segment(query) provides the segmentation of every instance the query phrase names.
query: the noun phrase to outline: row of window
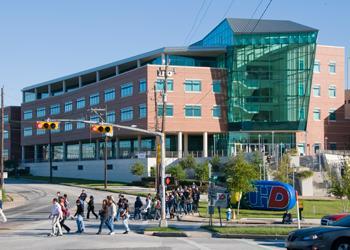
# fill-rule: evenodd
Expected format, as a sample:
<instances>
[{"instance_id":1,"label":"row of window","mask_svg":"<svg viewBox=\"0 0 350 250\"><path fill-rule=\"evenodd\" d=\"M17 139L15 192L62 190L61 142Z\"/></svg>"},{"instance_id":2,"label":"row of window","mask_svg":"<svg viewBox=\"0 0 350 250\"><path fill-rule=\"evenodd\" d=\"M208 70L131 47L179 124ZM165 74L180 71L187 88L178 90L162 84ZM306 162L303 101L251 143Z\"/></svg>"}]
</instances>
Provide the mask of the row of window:
<instances>
[{"instance_id":1,"label":"row of window","mask_svg":"<svg viewBox=\"0 0 350 250\"><path fill-rule=\"evenodd\" d=\"M332 74L335 74L336 72L336 63L334 62L330 62L328 65L328 72ZM314 63L314 66L313 71L316 73L320 73L321 71L321 66L320 62L316 60Z\"/></svg>"},{"instance_id":2,"label":"row of window","mask_svg":"<svg viewBox=\"0 0 350 250\"><path fill-rule=\"evenodd\" d=\"M185 105L184 110L185 117L191 118L192 117L201 117L202 113L202 107L199 105ZM130 121L134 119L134 107L127 107L120 110L120 121L124 122L125 121ZM146 118L147 114L147 109L146 104L140 104L138 108L139 110L139 119ZM106 123L116 123L116 115L115 111L110 111L112 112L107 112ZM212 116L215 118L221 118L221 106L213 106L212 111ZM166 104L166 116L170 117L174 116L174 105L170 104ZM73 122L64 122L64 131L69 131L73 130ZM24 130L24 136L32 136L33 134L32 127L25 127ZM159 104L157 107L158 116L162 116L163 112L163 105ZM77 122L76 127L77 129L81 129L85 128L85 123L81 122ZM90 117L90 121L99 122L100 117L96 115ZM45 129L37 129L37 135L41 135L45 134ZM53 134L59 132L59 130L52 130ZM82 117L81 120L85 120Z\"/></svg>"},{"instance_id":3,"label":"row of window","mask_svg":"<svg viewBox=\"0 0 350 250\"><path fill-rule=\"evenodd\" d=\"M321 119L321 110L318 108L314 108L313 113L313 120L318 121L322 120ZM331 121L336 121L336 109L330 109L329 112L328 120Z\"/></svg>"},{"instance_id":4,"label":"row of window","mask_svg":"<svg viewBox=\"0 0 350 250\"><path fill-rule=\"evenodd\" d=\"M318 84L314 84L312 88L314 98L315 97L320 97L321 95L321 86ZM332 85L328 87L328 93L329 97L334 98L336 97L336 86Z\"/></svg>"},{"instance_id":5,"label":"row of window","mask_svg":"<svg viewBox=\"0 0 350 250\"><path fill-rule=\"evenodd\" d=\"M185 80L184 87L186 92L200 92L202 89L201 80ZM121 97L133 96L133 83L129 83L121 85ZM116 96L115 89L109 89L104 91L104 98L105 102L114 100ZM89 100L90 106L94 106L100 104L100 96L98 92L94 94L90 95ZM215 93L221 93L221 80L214 80L212 84L212 91ZM61 110L59 104L55 104L50 106L49 115L55 115L60 114ZM36 111L36 117L40 118L46 116L46 107L39 107ZM86 104L85 98L80 98L76 100L76 108L79 109L85 108ZM139 93L146 92L147 88L146 80L139 80ZM158 79L156 83L156 91L164 91L164 80ZM73 109L73 101L69 101L64 104L64 112L71 112ZM32 110L27 110L23 112L23 116L24 120L32 119L33 115ZM167 91L174 91L174 84L172 79L167 80Z\"/></svg>"}]
</instances>

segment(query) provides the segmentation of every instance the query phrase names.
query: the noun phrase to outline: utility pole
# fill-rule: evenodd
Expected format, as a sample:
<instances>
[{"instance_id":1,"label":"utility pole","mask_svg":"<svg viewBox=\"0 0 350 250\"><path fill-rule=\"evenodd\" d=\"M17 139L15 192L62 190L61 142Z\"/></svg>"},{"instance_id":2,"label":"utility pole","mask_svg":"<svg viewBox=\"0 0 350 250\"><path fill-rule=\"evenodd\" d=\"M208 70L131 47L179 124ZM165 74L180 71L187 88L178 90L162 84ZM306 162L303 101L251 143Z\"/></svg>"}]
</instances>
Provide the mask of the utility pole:
<instances>
[{"instance_id":1,"label":"utility pole","mask_svg":"<svg viewBox=\"0 0 350 250\"><path fill-rule=\"evenodd\" d=\"M0 167L1 177L0 190L3 191L4 185L4 161L3 157L4 145L4 87L2 87L1 90L1 133L0 137L1 141L0 144L1 150ZM0 197L1 200L3 198L1 197Z\"/></svg>"}]
</instances>

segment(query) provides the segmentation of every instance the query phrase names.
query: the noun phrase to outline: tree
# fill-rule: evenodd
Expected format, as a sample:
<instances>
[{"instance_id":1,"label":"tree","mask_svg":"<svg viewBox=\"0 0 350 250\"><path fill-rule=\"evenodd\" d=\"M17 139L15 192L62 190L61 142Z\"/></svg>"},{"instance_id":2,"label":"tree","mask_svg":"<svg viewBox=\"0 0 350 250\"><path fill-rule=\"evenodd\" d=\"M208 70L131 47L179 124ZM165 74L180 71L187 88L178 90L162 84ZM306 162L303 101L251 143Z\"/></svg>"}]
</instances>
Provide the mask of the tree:
<instances>
[{"instance_id":1,"label":"tree","mask_svg":"<svg viewBox=\"0 0 350 250\"><path fill-rule=\"evenodd\" d=\"M192 155L188 155L188 156L179 162L179 163L182 167L184 169L195 169L195 168L197 165L197 163L195 159Z\"/></svg>"},{"instance_id":2,"label":"tree","mask_svg":"<svg viewBox=\"0 0 350 250\"><path fill-rule=\"evenodd\" d=\"M135 162L133 166L131 168L131 172L133 175L140 176L140 177L144 175L145 171L145 167L144 166L141 162L137 161L138 162Z\"/></svg>"},{"instance_id":3,"label":"tree","mask_svg":"<svg viewBox=\"0 0 350 250\"><path fill-rule=\"evenodd\" d=\"M249 192L254 190L253 181L258 179L258 172L252 164L248 163L244 158L243 152L236 155L237 156L229 160L225 167L224 172L226 177L226 181L228 189L231 193L237 192L241 194ZM238 200L237 213L239 215L240 204L242 195L240 195Z\"/></svg>"},{"instance_id":4,"label":"tree","mask_svg":"<svg viewBox=\"0 0 350 250\"><path fill-rule=\"evenodd\" d=\"M288 154L284 154L277 169L273 172L273 176L275 180L280 181L286 183L290 183L291 181L291 177L293 173L293 170L291 166L290 168L290 158Z\"/></svg>"},{"instance_id":5,"label":"tree","mask_svg":"<svg viewBox=\"0 0 350 250\"><path fill-rule=\"evenodd\" d=\"M350 197L350 166L346 163L344 167L341 171L340 175L335 173L336 172L332 170L330 178L331 180L331 184L330 193L334 195L338 198L342 199L343 203L343 209L346 213L348 209L348 205Z\"/></svg>"},{"instance_id":6,"label":"tree","mask_svg":"<svg viewBox=\"0 0 350 250\"><path fill-rule=\"evenodd\" d=\"M217 172L219 171L221 166L222 166L221 160L219 156L215 155L210 161L211 165L212 165L213 171Z\"/></svg>"},{"instance_id":7,"label":"tree","mask_svg":"<svg viewBox=\"0 0 350 250\"><path fill-rule=\"evenodd\" d=\"M200 186L202 186L202 183L209 180L209 170L208 161L207 161L202 164L197 164L197 165L194 170L195 170L195 175L196 179L200 182Z\"/></svg>"},{"instance_id":8,"label":"tree","mask_svg":"<svg viewBox=\"0 0 350 250\"><path fill-rule=\"evenodd\" d=\"M261 172L262 168L261 170L263 164L263 160L262 153L258 151L254 151L252 155L251 162L251 163L256 169L260 174L260 180L261 178Z\"/></svg>"},{"instance_id":9,"label":"tree","mask_svg":"<svg viewBox=\"0 0 350 250\"><path fill-rule=\"evenodd\" d=\"M182 166L180 164L176 164L166 168L166 173L172 175L170 176L175 178L176 185L178 185L178 181L184 180L186 177L186 173Z\"/></svg>"}]
</instances>

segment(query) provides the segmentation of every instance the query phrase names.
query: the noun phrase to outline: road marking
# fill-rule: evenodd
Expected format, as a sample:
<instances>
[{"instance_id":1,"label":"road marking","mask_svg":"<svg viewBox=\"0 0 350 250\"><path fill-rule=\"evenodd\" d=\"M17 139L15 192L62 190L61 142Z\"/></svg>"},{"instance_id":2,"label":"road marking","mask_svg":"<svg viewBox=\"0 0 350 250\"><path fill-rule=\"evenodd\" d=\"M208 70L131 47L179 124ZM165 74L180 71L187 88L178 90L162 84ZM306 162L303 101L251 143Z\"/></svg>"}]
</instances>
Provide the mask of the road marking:
<instances>
[{"instance_id":1,"label":"road marking","mask_svg":"<svg viewBox=\"0 0 350 250\"><path fill-rule=\"evenodd\" d=\"M177 238L189 244L190 245L194 246L195 247L202 250L209 250L211 249L204 246L201 246L201 245L187 238Z\"/></svg>"},{"instance_id":2,"label":"road marking","mask_svg":"<svg viewBox=\"0 0 350 250\"><path fill-rule=\"evenodd\" d=\"M268 246L260 245L259 242L254 241L247 239L237 239L237 240L245 243L252 246L257 246L263 249L270 249L268 250L275 249L279 249L279 247L273 247L272 249L272 246Z\"/></svg>"}]
</instances>

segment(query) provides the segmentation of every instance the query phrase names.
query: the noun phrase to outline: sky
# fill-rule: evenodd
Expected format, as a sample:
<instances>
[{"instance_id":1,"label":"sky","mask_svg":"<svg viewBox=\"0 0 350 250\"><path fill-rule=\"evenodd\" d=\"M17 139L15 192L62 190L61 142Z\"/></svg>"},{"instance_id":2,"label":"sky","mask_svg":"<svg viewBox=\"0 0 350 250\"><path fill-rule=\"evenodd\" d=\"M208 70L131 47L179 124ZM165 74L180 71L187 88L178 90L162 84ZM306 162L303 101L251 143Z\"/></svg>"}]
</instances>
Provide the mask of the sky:
<instances>
[{"instance_id":1,"label":"sky","mask_svg":"<svg viewBox=\"0 0 350 250\"><path fill-rule=\"evenodd\" d=\"M184 46L199 40L219 23L224 17L259 18L270 0L127 0L62 0L58 1L36 0L27 1L23 0L0 0L0 85L4 86L5 96L5 105L21 105L21 88L115 61L165 46ZM263 18L268 19L290 20L319 29L318 43L345 47L350 49L350 21L349 16L350 0L273 0Z\"/></svg>"}]
</instances>

